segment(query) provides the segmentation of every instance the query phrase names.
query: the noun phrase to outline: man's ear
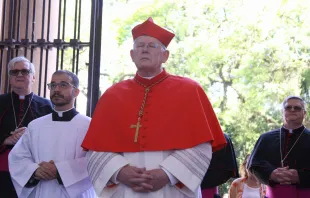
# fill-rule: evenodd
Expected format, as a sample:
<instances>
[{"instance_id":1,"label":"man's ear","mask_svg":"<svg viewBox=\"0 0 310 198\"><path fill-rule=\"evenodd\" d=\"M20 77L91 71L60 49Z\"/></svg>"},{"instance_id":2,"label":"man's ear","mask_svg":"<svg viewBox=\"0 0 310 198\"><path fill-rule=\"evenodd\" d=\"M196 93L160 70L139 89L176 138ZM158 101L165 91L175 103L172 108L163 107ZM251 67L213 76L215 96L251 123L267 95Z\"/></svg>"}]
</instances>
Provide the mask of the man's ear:
<instances>
[{"instance_id":1,"label":"man's ear","mask_svg":"<svg viewBox=\"0 0 310 198\"><path fill-rule=\"evenodd\" d=\"M32 78L31 80L34 84L35 80L35 75L32 75Z\"/></svg>"},{"instance_id":2,"label":"man's ear","mask_svg":"<svg viewBox=\"0 0 310 198\"><path fill-rule=\"evenodd\" d=\"M165 50L163 53L163 63L165 63L168 59L170 54L169 50Z\"/></svg>"},{"instance_id":3,"label":"man's ear","mask_svg":"<svg viewBox=\"0 0 310 198\"><path fill-rule=\"evenodd\" d=\"M134 62L134 53L133 49L131 50L130 51L130 55L133 62Z\"/></svg>"},{"instance_id":4,"label":"man's ear","mask_svg":"<svg viewBox=\"0 0 310 198\"><path fill-rule=\"evenodd\" d=\"M79 89L75 88L73 91L74 98L75 97L77 97L79 95L80 91Z\"/></svg>"}]
</instances>

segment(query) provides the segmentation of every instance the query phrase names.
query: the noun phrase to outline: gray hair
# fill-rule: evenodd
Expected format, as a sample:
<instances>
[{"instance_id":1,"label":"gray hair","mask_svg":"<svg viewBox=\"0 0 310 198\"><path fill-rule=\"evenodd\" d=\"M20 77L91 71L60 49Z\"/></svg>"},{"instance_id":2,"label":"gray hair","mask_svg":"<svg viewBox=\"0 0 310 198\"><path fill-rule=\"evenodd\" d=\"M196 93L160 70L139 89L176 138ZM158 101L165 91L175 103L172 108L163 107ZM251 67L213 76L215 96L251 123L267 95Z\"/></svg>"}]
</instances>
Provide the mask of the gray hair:
<instances>
[{"instance_id":1,"label":"gray hair","mask_svg":"<svg viewBox=\"0 0 310 198\"><path fill-rule=\"evenodd\" d=\"M8 64L8 72L14 67L16 63L21 62L26 62L28 65L31 72L31 74L32 72L34 76L35 72L35 68L33 64L34 63L29 62L31 61L29 60L23 56L20 56L16 57L10 60Z\"/></svg>"},{"instance_id":2,"label":"gray hair","mask_svg":"<svg viewBox=\"0 0 310 198\"><path fill-rule=\"evenodd\" d=\"M301 100L300 101L304 110L306 110L306 103L301 97L297 96L287 96L289 97L285 98L282 104L282 108L283 110L288 102L288 100L293 99Z\"/></svg>"}]
</instances>

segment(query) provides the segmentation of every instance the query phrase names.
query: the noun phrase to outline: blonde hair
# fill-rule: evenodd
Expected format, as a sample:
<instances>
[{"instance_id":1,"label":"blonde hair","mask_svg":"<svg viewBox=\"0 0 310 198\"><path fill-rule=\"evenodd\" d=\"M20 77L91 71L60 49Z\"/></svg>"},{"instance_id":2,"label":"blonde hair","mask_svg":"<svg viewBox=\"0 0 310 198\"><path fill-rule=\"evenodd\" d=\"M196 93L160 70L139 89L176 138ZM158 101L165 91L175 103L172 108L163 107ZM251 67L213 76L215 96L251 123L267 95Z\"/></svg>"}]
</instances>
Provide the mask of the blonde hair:
<instances>
[{"instance_id":1,"label":"blonde hair","mask_svg":"<svg viewBox=\"0 0 310 198\"><path fill-rule=\"evenodd\" d=\"M245 158L241 165L239 169L239 174L240 172L241 177L248 178L247 167L246 169L248 161L248 160L250 156L250 154L247 154L245 157Z\"/></svg>"}]
</instances>

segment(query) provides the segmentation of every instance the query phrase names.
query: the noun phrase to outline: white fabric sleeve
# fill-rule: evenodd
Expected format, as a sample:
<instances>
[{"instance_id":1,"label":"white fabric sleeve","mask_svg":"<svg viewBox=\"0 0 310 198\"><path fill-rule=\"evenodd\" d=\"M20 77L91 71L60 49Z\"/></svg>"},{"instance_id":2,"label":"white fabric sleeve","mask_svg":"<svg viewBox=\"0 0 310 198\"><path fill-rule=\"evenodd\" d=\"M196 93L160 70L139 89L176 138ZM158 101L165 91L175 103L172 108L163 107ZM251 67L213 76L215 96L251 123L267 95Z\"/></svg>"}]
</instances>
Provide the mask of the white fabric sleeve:
<instances>
[{"instance_id":1,"label":"white fabric sleeve","mask_svg":"<svg viewBox=\"0 0 310 198\"><path fill-rule=\"evenodd\" d=\"M25 186L35 171L39 166L38 164L34 162L34 160L32 156L31 147L31 136L29 130L31 129L27 128L25 132L13 148L9 154L8 158L9 164L9 171L11 175L12 181L17 193L18 197L28 197L35 187L35 186L31 188L26 188Z\"/></svg>"},{"instance_id":2,"label":"white fabric sleeve","mask_svg":"<svg viewBox=\"0 0 310 198\"><path fill-rule=\"evenodd\" d=\"M174 185L178 183L180 181L170 173L169 172L168 170L167 170L163 167L160 168L165 171L165 172L169 178L171 186L172 185Z\"/></svg>"},{"instance_id":3,"label":"white fabric sleeve","mask_svg":"<svg viewBox=\"0 0 310 198\"><path fill-rule=\"evenodd\" d=\"M119 182L117 179L117 177L119 172L122 168L122 167L114 173L111 178L110 181L114 183L114 184L118 184Z\"/></svg>"},{"instance_id":4,"label":"white fabric sleeve","mask_svg":"<svg viewBox=\"0 0 310 198\"><path fill-rule=\"evenodd\" d=\"M86 157L82 157L71 160L58 162L56 163L55 164L64 186L67 192L70 196L71 197L76 197L84 192L85 192L92 187L91 181L87 171L87 161Z\"/></svg>"},{"instance_id":5,"label":"white fabric sleeve","mask_svg":"<svg viewBox=\"0 0 310 198\"><path fill-rule=\"evenodd\" d=\"M113 186L112 184L110 187L109 183L113 182L117 183L116 178L118 173L121 168L129 164L129 162L121 155L117 153L89 151L88 170L89 174L91 178L94 188L98 197L111 197L114 193L117 187L117 185Z\"/></svg>"},{"instance_id":6,"label":"white fabric sleeve","mask_svg":"<svg viewBox=\"0 0 310 198\"><path fill-rule=\"evenodd\" d=\"M208 168L212 157L212 146L208 141L207 143L203 143L196 146L192 148L181 150L177 150L165 159L160 165L162 167L166 169L170 173L185 186L180 188L175 185L176 188L188 196L193 196L199 187Z\"/></svg>"}]
</instances>

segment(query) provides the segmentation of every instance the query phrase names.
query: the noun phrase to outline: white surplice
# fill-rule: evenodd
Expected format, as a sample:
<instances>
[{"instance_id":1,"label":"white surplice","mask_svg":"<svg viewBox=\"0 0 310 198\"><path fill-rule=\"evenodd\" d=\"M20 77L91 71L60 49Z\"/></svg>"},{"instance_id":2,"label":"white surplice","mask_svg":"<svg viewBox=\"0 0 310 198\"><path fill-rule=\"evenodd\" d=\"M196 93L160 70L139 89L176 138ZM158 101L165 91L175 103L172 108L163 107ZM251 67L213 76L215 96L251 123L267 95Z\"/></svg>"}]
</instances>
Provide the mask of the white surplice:
<instances>
[{"instance_id":1,"label":"white surplice","mask_svg":"<svg viewBox=\"0 0 310 198\"><path fill-rule=\"evenodd\" d=\"M196 198L200 198L201 194L200 185L205 174L209 166L212 155L212 149L210 143L204 143L192 148L183 150L169 151L144 152L120 153L98 152L90 151L88 155L89 160L88 165L88 170L94 186L97 196L101 198L187 198L191 197ZM148 170L162 168L171 176L184 185L184 187L180 188L173 184L168 184L158 191L146 193L138 193L126 186L115 181L115 177L119 170L127 164L141 168L145 167ZM116 185L109 185L113 183L119 183Z\"/></svg>"},{"instance_id":2,"label":"white surplice","mask_svg":"<svg viewBox=\"0 0 310 198\"><path fill-rule=\"evenodd\" d=\"M81 144L87 131L90 122L90 118L84 115L78 114L70 121L52 121L52 114L36 119L29 124L27 130L9 154L9 169L18 197L23 198L29 197L34 198L92 198L96 196L87 171L87 165L86 152L81 148ZM28 181L39 166L38 164L43 161L48 162L52 159L54 162L64 185L59 184L57 180L42 180L35 186L31 188L24 187Z\"/></svg>"}]
</instances>

